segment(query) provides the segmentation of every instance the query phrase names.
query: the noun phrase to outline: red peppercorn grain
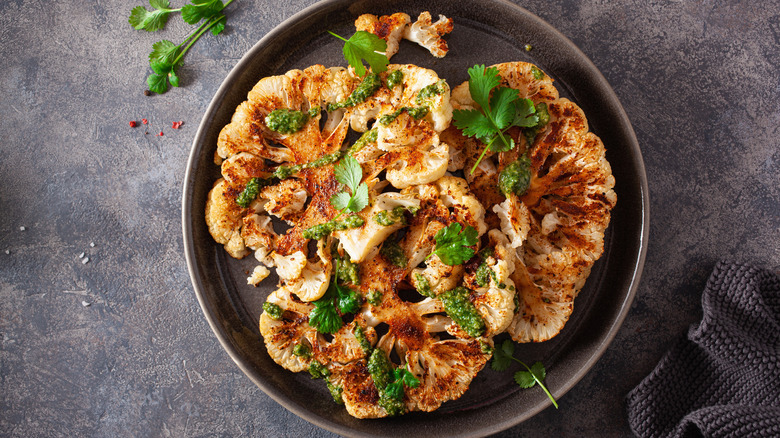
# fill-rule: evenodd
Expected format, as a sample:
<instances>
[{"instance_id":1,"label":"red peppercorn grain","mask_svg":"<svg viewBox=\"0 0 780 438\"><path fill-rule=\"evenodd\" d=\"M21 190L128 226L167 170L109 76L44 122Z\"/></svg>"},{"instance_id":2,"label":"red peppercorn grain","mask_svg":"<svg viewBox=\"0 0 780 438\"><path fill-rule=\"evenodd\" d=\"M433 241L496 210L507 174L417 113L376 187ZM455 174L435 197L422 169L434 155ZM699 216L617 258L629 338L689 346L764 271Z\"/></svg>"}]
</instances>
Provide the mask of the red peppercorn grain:
<instances>
[{"instance_id":1,"label":"red peppercorn grain","mask_svg":"<svg viewBox=\"0 0 780 438\"><path fill-rule=\"evenodd\" d=\"M174 129L178 129L182 126L183 122L181 121L177 121L179 122L172 122L172 128Z\"/></svg>"},{"instance_id":2,"label":"red peppercorn grain","mask_svg":"<svg viewBox=\"0 0 780 438\"><path fill-rule=\"evenodd\" d=\"M144 118L143 120L142 118L142 123L144 124L148 124L148 120Z\"/></svg>"},{"instance_id":3,"label":"red peppercorn grain","mask_svg":"<svg viewBox=\"0 0 780 438\"><path fill-rule=\"evenodd\" d=\"M135 128L137 126L137 122L133 120L129 122L129 126L133 128Z\"/></svg>"}]
</instances>

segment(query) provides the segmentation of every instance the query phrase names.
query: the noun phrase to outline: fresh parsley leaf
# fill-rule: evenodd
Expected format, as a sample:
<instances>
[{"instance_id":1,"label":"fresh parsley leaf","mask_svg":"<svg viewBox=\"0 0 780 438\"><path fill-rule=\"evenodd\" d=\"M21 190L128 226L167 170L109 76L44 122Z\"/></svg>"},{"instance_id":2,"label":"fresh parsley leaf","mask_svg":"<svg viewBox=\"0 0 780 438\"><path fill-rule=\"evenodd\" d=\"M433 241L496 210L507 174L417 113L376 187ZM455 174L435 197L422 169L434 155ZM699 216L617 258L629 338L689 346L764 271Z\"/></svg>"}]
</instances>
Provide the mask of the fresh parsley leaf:
<instances>
[{"instance_id":1,"label":"fresh parsley leaf","mask_svg":"<svg viewBox=\"0 0 780 438\"><path fill-rule=\"evenodd\" d=\"M469 246L477 245L478 239L478 231L471 226L467 226L463 231L460 223L454 222L437 232L435 236L436 245L435 249L431 255L435 254L446 264L452 266L460 264L470 259L475 254L475 250Z\"/></svg>"},{"instance_id":2,"label":"fresh parsley leaf","mask_svg":"<svg viewBox=\"0 0 780 438\"><path fill-rule=\"evenodd\" d=\"M352 212L356 213L362 210L368 205L369 198L367 185L365 183L361 183L354 192L351 198L347 208Z\"/></svg>"},{"instance_id":3,"label":"fresh parsley leaf","mask_svg":"<svg viewBox=\"0 0 780 438\"><path fill-rule=\"evenodd\" d=\"M334 208L338 210L344 210L349 207L349 203L352 197L347 192L341 192L331 197L330 201Z\"/></svg>"},{"instance_id":4,"label":"fresh parsley leaf","mask_svg":"<svg viewBox=\"0 0 780 438\"><path fill-rule=\"evenodd\" d=\"M337 307L342 314L355 313L360 309L360 295L355 291L349 288L338 285L335 278L331 283L333 285L337 295Z\"/></svg>"},{"instance_id":5,"label":"fresh parsley leaf","mask_svg":"<svg viewBox=\"0 0 780 438\"><path fill-rule=\"evenodd\" d=\"M369 198L367 185L360 182L363 176L361 165L354 157L348 155L334 166L334 171L337 181L345 185L352 191L352 195L342 192L331 197L331 204L338 210L344 211L347 210L356 214L368 205Z\"/></svg>"},{"instance_id":6,"label":"fresh parsley leaf","mask_svg":"<svg viewBox=\"0 0 780 438\"><path fill-rule=\"evenodd\" d=\"M518 97L518 91L507 87L501 87L495 89L490 99L490 111L491 117L498 129L504 129L508 127L511 122L515 119L517 108L514 102Z\"/></svg>"},{"instance_id":7,"label":"fresh parsley leaf","mask_svg":"<svg viewBox=\"0 0 780 438\"><path fill-rule=\"evenodd\" d=\"M335 165L334 171L337 181L347 186L354 192L362 179L362 168L357 160L351 156L347 156Z\"/></svg>"},{"instance_id":8,"label":"fresh parsley leaf","mask_svg":"<svg viewBox=\"0 0 780 438\"><path fill-rule=\"evenodd\" d=\"M464 135L471 137L475 137L480 139L484 138L488 138L495 135L494 127L488 118L477 109L467 110L458 109L453 111L453 120L454 124L458 129L462 130Z\"/></svg>"},{"instance_id":9,"label":"fresh parsley leaf","mask_svg":"<svg viewBox=\"0 0 780 438\"><path fill-rule=\"evenodd\" d=\"M469 83L469 89L472 99L485 110L489 108L489 100L491 90L500 84L500 77L497 68L491 67L486 69L484 65L476 65L468 69L468 73L470 78Z\"/></svg>"},{"instance_id":10,"label":"fresh parsley leaf","mask_svg":"<svg viewBox=\"0 0 780 438\"><path fill-rule=\"evenodd\" d=\"M132 9L128 21L136 29L140 30L155 31L163 28L172 12L181 12L183 20L190 24L202 23L177 45L170 41L164 40L155 43L149 57L150 68L154 71L146 80L150 91L160 94L168 90L169 84L177 88L180 83L176 70L186 53L197 40L209 29L214 36L220 33L225 29L226 17L221 11L234 0L229 0L223 4L221 0L194 0L179 9L171 9L169 0L150 0L150 5L154 10L149 12L144 6L138 6Z\"/></svg>"},{"instance_id":11,"label":"fresh parsley leaf","mask_svg":"<svg viewBox=\"0 0 780 438\"><path fill-rule=\"evenodd\" d=\"M212 28L211 29L211 33L216 36L223 32L226 26L226 16L223 14L219 14L215 16L215 20Z\"/></svg>"},{"instance_id":12,"label":"fresh parsley leaf","mask_svg":"<svg viewBox=\"0 0 780 438\"><path fill-rule=\"evenodd\" d=\"M332 334L338 331L343 324L341 318L336 309L331 298L331 299L322 301L315 301L315 307L311 311L309 315L309 324L319 332Z\"/></svg>"},{"instance_id":13,"label":"fresh parsley leaf","mask_svg":"<svg viewBox=\"0 0 780 438\"><path fill-rule=\"evenodd\" d=\"M359 293L349 288L338 285L336 276L331 281L325 294L319 299L313 302L315 307L309 312L309 324L321 333L328 333L332 334L338 331L344 325L340 314L355 313L360 310L361 298Z\"/></svg>"},{"instance_id":14,"label":"fresh parsley leaf","mask_svg":"<svg viewBox=\"0 0 780 438\"><path fill-rule=\"evenodd\" d=\"M494 348L493 357L491 364L491 369L498 371L504 371L508 368L512 361L514 350L514 344L511 340L507 339L503 343L499 348Z\"/></svg>"},{"instance_id":15,"label":"fresh parsley leaf","mask_svg":"<svg viewBox=\"0 0 780 438\"><path fill-rule=\"evenodd\" d=\"M517 100L515 103L517 109L511 126L527 127L525 128L535 127L539 122L539 116L532 100L527 98Z\"/></svg>"},{"instance_id":16,"label":"fresh parsley leaf","mask_svg":"<svg viewBox=\"0 0 780 438\"><path fill-rule=\"evenodd\" d=\"M522 388L530 388L538 384L543 390L552 402L556 409L558 408L557 402L542 381L546 378L546 370L542 363L537 361L530 368L523 362L513 357L515 347L514 343L511 339L507 339L502 344L500 348L495 348L493 354L493 360L491 363L491 368L497 371L505 371L513 361L517 362L526 369L514 372L514 381Z\"/></svg>"},{"instance_id":17,"label":"fresh parsley leaf","mask_svg":"<svg viewBox=\"0 0 780 438\"><path fill-rule=\"evenodd\" d=\"M181 11L183 20L189 24L195 24L204 19L210 19L221 11L224 7L224 6L221 0L191 0L191 4L188 4L182 7Z\"/></svg>"},{"instance_id":18,"label":"fresh parsley leaf","mask_svg":"<svg viewBox=\"0 0 780 438\"><path fill-rule=\"evenodd\" d=\"M537 383L533 375L530 371L524 371L520 370L522 371L517 371L514 375L514 380L520 387L525 389L533 387Z\"/></svg>"},{"instance_id":19,"label":"fresh parsley leaf","mask_svg":"<svg viewBox=\"0 0 780 438\"><path fill-rule=\"evenodd\" d=\"M511 88L499 86L501 82L501 78L496 67L485 68L482 64L468 69L469 77L469 88L472 99L479 105L480 109L464 110L454 110L453 115L453 124L467 136L476 138L487 145L472 168L471 173L473 173L489 149L494 152L505 152L515 148L515 140L504 133L511 127L515 126L531 129L539 123L539 117L535 115L536 109L531 99L521 99L517 91Z\"/></svg>"},{"instance_id":20,"label":"fresh parsley leaf","mask_svg":"<svg viewBox=\"0 0 780 438\"><path fill-rule=\"evenodd\" d=\"M168 65L172 65L179 53L179 46L168 40L162 40L153 44L153 49L149 56L150 64L155 63Z\"/></svg>"},{"instance_id":21,"label":"fresh parsley leaf","mask_svg":"<svg viewBox=\"0 0 780 438\"><path fill-rule=\"evenodd\" d=\"M367 62L374 73L380 73L386 71L389 61L385 53L387 46L386 41L369 32L363 31L358 31L350 38L346 39L332 32L327 31L332 35L344 41L343 54L348 63L354 68L357 76L363 76L366 72L363 60Z\"/></svg>"},{"instance_id":22,"label":"fresh parsley leaf","mask_svg":"<svg viewBox=\"0 0 780 438\"><path fill-rule=\"evenodd\" d=\"M147 79L147 85L150 91L160 94L164 93L168 89L167 78L167 74L159 74L155 73L148 76Z\"/></svg>"},{"instance_id":23,"label":"fresh parsley leaf","mask_svg":"<svg viewBox=\"0 0 780 438\"><path fill-rule=\"evenodd\" d=\"M413 373L406 369L403 369L403 381L404 385L405 385L412 388L416 388L419 386L420 382L419 380Z\"/></svg>"},{"instance_id":24,"label":"fresh parsley leaf","mask_svg":"<svg viewBox=\"0 0 780 438\"><path fill-rule=\"evenodd\" d=\"M165 25L171 13L179 11L179 9L171 9L170 4L168 0L150 0L150 5L154 10L149 12L144 6L138 6L132 9L128 22L137 30L145 30L151 32L162 29Z\"/></svg>"}]
</instances>

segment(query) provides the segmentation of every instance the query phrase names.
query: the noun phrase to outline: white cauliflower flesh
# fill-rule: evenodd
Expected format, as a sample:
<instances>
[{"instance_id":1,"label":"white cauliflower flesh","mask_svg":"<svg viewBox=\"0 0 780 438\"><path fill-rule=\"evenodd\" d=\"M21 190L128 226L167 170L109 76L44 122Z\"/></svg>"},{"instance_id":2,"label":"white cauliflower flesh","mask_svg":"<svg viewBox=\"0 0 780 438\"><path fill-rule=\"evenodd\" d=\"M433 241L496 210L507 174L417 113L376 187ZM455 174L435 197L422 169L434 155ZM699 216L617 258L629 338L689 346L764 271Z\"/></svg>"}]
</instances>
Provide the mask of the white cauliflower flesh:
<instances>
[{"instance_id":1,"label":"white cauliflower flesh","mask_svg":"<svg viewBox=\"0 0 780 438\"><path fill-rule=\"evenodd\" d=\"M511 277L517 289L519 308L507 330L517 342L542 342L560 332L572 312L574 299L584 284L593 264L603 253L603 235L609 221L611 208L615 205L614 181L601 139L588 131L587 120L579 107L568 99L560 98L549 76L531 64L518 62L496 65L502 85L518 90L519 96L531 99L538 108L545 108L550 120L538 129L534 138L522 141L529 161L530 183L526 191L518 195L512 194L504 201L491 207L500 219L500 228L518 254L514 272ZM453 91L453 107L458 108L473 108L475 104L468 93L468 84L464 83ZM510 151L486 157L500 170L518 157L519 151ZM484 176L481 185L497 185L498 176Z\"/></svg>"},{"instance_id":2,"label":"white cauliflower flesh","mask_svg":"<svg viewBox=\"0 0 780 438\"><path fill-rule=\"evenodd\" d=\"M440 58L444 57L447 53L449 49L447 43L442 37L452 31L453 27L453 20L448 18L443 15L439 15L439 20L433 24L430 12L426 11L420 14L416 22L411 24L405 29L404 38L419 44L429 50L433 56Z\"/></svg>"},{"instance_id":3,"label":"white cauliflower flesh","mask_svg":"<svg viewBox=\"0 0 780 438\"><path fill-rule=\"evenodd\" d=\"M334 237L338 239L345 251L349 254L352 263L358 263L364 261L386 238L406 224L402 211L396 210L396 214L393 209L409 210L419 209L420 201L408 195L390 192L379 194L374 197L373 204L370 209L366 209L359 214L364 220L364 226L341 231L333 232ZM380 217L392 218L401 214L395 221L380 223Z\"/></svg>"},{"instance_id":4,"label":"white cauliflower flesh","mask_svg":"<svg viewBox=\"0 0 780 438\"><path fill-rule=\"evenodd\" d=\"M400 41L404 34L407 25L411 23L411 19L409 15L404 13L395 13L391 15L378 17L371 14L364 14L358 17L355 23L356 30L372 33L385 40L387 44L385 54L388 60L398 51Z\"/></svg>"},{"instance_id":5,"label":"white cauliflower flesh","mask_svg":"<svg viewBox=\"0 0 780 438\"><path fill-rule=\"evenodd\" d=\"M549 114L549 122L531 132L518 127L506 131L517 147L505 152L488 152L477 166L485 145L451 125L453 109L478 109L466 83L452 89L435 71L408 64L390 64L386 72L358 77L353 68L314 66L260 79L217 138L215 158L222 172L206 199L205 220L212 237L235 259L253 252L259 264L247 276L247 285L262 285L275 269L279 281L265 301L258 325L270 357L283 368L324 378L330 394L355 418L377 418L438 409L444 402L461 397L492 355L493 337L507 331L516 342L543 342L560 332L572 312L574 300L603 249L603 236L615 201L614 182L602 142L589 131L584 114L574 103L559 97L550 77L533 65L521 62L496 65L503 86L512 88ZM385 16L363 15L356 20L356 29L371 32L388 42L387 58L398 50L401 37L416 42L441 58L449 50L443 36L452 31L452 20L441 15L436 23L426 11L414 22L404 12ZM526 191L506 196L497 189L500 172L522 156L531 180ZM467 231L467 244L446 242L458 226ZM357 100L353 91L373 83L377 89ZM398 375L407 376L399 387ZM461 251L456 258L446 251ZM462 172L462 178L446 172Z\"/></svg>"}]
</instances>

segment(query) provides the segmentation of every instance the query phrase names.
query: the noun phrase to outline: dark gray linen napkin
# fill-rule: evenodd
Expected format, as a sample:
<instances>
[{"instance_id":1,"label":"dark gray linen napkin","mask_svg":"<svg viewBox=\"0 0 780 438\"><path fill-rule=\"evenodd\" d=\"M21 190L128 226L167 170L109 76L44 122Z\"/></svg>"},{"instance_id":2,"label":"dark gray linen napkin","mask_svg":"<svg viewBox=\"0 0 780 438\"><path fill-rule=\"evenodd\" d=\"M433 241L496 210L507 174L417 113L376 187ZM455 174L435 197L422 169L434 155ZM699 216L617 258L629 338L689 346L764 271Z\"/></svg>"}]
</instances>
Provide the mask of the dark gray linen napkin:
<instances>
[{"instance_id":1,"label":"dark gray linen napkin","mask_svg":"<svg viewBox=\"0 0 780 438\"><path fill-rule=\"evenodd\" d=\"M702 298L703 318L699 326L692 326L687 336L671 348L655 368L627 397L629 423L636 436L644 437L780 437L780 277L774 273L740 264L719 262L707 282Z\"/></svg>"}]
</instances>

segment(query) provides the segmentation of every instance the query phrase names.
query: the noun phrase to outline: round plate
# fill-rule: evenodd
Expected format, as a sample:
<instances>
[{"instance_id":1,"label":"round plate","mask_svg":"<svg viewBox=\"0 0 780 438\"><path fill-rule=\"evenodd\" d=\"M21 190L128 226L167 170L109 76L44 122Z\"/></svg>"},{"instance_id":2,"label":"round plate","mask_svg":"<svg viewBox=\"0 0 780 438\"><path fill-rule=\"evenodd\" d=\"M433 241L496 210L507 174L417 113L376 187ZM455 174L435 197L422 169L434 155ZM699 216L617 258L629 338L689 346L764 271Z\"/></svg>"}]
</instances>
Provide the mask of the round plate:
<instances>
[{"instance_id":1,"label":"round plate","mask_svg":"<svg viewBox=\"0 0 780 438\"><path fill-rule=\"evenodd\" d=\"M589 60L570 41L545 22L520 7L500 0L416 1L375 1L327 0L306 8L270 32L242 58L220 87L207 110L193 143L183 191L183 228L186 256L194 288L207 320L224 348L247 376L272 398L299 416L330 431L349 436L467 436L492 434L515 425L551 405L541 388L522 390L513 382L511 370L499 373L487 367L475 378L466 394L431 413L414 412L400 417L378 420L360 420L350 417L342 406L335 404L321 380L312 380L307 373L290 373L274 363L267 354L257 324L263 301L273 288L271 277L258 288L246 285L246 276L257 263L251 256L240 261L230 258L209 234L203 215L207 194L221 173L213 161L219 132L259 78L314 64L346 66L341 53L342 43L327 33L328 29L346 37L353 34L355 18L364 13L380 15L403 11L414 18L424 10L454 18L455 29L447 38L451 52L443 59L436 59L419 46L404 40L392 63L412 63L433 69L453 87L468 79L467 69L476 64L490 64L519 60L533 62L554 78L560 93L581 105L594 132L604 141L615 178L618 202L605 238L605 251L576 301L572 317L559 335L545 343L519 345L514 356L528 362L542 361L547 369L546 385L557 399L574 386L599 358L614 337L634 298L645 256L648 226L648 192L644 167L637 141L627 116L608 83ZM532 44L532 51L524 50L525 44Z\"/></svg>"}]
</instances>

